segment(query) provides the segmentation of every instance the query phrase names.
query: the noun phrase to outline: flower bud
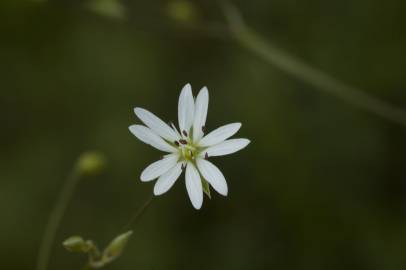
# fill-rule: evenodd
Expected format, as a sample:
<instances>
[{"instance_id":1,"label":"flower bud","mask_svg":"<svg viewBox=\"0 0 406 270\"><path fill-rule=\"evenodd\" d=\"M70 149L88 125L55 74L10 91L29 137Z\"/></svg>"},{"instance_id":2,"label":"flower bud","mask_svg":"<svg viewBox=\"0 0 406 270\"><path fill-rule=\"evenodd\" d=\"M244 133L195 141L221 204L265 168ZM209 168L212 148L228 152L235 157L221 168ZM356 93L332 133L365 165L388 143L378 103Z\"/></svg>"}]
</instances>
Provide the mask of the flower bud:
<instances>
[{"instance_id":1,"label":"flower bud","mask_svg":"<svg viewBox=\"0 0 406 270\"><path fill-rule=\"evenodd\" d=\"M73 252L79 252L86 253L88 252L90 248L89 243L85 242L82 237L78 236L71 236L63 242L63 245L68 251Z\"/></svg>"},{"instance_id":2,"label":"flower bud","mask_svg":"<svg viewBox=\"0 0 406 270\"><path fill-rule=\"evenodd\" d=\"M84 152L79 158L77 163L77 167L80 173L88 175L92 175L100 173L105 167L106 161L105 162L105 158L102 154L95 152Z\"/></svg>"},{"instance_id":3,"label":"flower bud","mask_svg":"<svg viewBox=\"0 0 406 270\"><path fill-rule=\"evenodd\" d=\"M122 234L113 239L111 243L107 246L103 253L103 257L107 260L112 260L116 258L121 254L125 247L129 239L133 232L132 231L128 231L128 232Z\"/></svg>"},{"instance_id":4,"label":"flower bud","mask_svg":"<svg viewBox=\"0 0 406 270\"><path fill-rule=\"evenodd\" d=\"M190 1L186 0L173 0L168 3L167 8L167 13L170 18L179 23L181 23L185 24L195 22L198 16L197 17L197 12L195 7Z\"/></svg>"},{"instance_id":5,"label":"flower bud","mask_svg":"<svg viewBox=\"0 0 406 270\"><path fill-rule=\"evenodd\" d=\"M125 8L121 3L120 1L116 0L92 0L88 2L88 8L99 15L116 19L124 19L126 16L125 12Z\"/></svg>"}]
</instances>

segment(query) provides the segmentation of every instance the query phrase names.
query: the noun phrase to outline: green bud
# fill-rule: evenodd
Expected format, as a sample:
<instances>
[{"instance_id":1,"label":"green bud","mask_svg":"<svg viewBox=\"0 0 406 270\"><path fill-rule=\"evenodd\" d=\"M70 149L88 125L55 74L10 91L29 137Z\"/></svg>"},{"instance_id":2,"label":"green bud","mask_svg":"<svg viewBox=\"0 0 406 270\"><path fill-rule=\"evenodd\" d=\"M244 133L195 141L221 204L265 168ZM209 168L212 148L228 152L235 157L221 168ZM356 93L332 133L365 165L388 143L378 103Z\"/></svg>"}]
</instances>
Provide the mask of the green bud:
<instances>
[{"instance_id":1,"label":"green bud","mask_svg":"<svg viewBox=\"0 0 406 270\"><path fill-rule=\"evenodd\" d=\"M186 0L173 0L168 3L167 8L167 12L168 16L177 22L182 23L188 23L195 22L198 16L197 11L195 7L190 1Z\"/></svg>"},{"instance_id":2,"label":"green bud","mask_svg":"<svg viewBox=\"0 0 406 270\"><path fill-rule=\"evenodd\" d=\"M118 257L123 251L129 239L133 232L132 231L128 231L128 232L122 234L113 239L111 243L107 246L103 253L103 258L105 258L105 260L110 261Z\"/></svg>"},{"instance_id":3,"label":"green bud","mask_svg":"<svg viewBox=\"0 0 406 270\"><path fill-rule=\"evenodd\" d=\"M88 242L85 242L82 237L78 236L71 236L63 242L63 246L69 251L72 252L76 252L87 253L90 249L91 248Z\"/></svg>"},{"instance_id":4,"label":"green bud","mask_svg":"<svg viewBox=\"0 0 406 270\"><path fill-rule=\"evenodd\" d=\"M125 17L125 9L121 2L117 0L90 0L88 4L88 8L92 11L102 16L104 16L116 19L124 19Z\"/></svg>"},{"instance_id":5,"label":"green bud","mask_svg":"<svg viewBox=\"0 0 406 270\"><path fill-rule=\"evenodd\" d=\"M93 175L101 172L105 167L105 162L106 164L105 158L102 154L95 152L84 152L79 158L77 163L77 167L80 173L82 173L88 175Z\"/></svg>"}]
</instances>

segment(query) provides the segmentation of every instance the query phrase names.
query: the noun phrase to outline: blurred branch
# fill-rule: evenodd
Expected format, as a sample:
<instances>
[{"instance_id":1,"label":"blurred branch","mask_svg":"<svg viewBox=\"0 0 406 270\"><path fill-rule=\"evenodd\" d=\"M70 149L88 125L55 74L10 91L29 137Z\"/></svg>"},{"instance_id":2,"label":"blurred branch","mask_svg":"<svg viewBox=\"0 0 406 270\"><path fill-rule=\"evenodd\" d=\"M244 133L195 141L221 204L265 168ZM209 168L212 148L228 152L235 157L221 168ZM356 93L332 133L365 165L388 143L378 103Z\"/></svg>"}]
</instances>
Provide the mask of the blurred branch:
<instances>
[{"instance_id":1,"label":"blurred branch","mask_svg":"<svg viewBox=\"0 0 406 270\"><path fill-rule=\"evenodd\" d=\"M347 84L312 66L292 56L288 53L277 48L264 38L246 25L236 7L227 2L222 2L222 7L227 20L232 37L241 45L264 60L268 63L298 79L308 83L320 91L333 95L359 108L363 109L390 121L406 126L406 111L401 108L396 107L357 88Z\"/></svg>"},{"instance_id":2,"label":"blurred branch","mask_svg":"<svg viewBox=\"0 0 406 270\"><path fill-rule=\"evenodd\" d=\"M68 177L63 187L58 200L53 209L49 217L42 240L38 255L37 262L37 270L43 270L47 269L48 264L51 251L57 230L65 212L68 203L80 179L80 175L76 167Z\"/></svg>"},{"instance_id":3,"label":"blurred branch","mask_svg":"<svg viewBox=\"0 0 406 270\"><path fill-rule=\"evenodd\" d=\"M68 177L52 210L45 228L44 234L41 243L37 259L37 270L46 270L48 266L52 247L58 227L63 217L69 202L73 195L77 185L82 176L87 175L97 174L102 171L105 165L105 157L96 152L88 152L81 155Z\"/></svg>"}]
</instances>

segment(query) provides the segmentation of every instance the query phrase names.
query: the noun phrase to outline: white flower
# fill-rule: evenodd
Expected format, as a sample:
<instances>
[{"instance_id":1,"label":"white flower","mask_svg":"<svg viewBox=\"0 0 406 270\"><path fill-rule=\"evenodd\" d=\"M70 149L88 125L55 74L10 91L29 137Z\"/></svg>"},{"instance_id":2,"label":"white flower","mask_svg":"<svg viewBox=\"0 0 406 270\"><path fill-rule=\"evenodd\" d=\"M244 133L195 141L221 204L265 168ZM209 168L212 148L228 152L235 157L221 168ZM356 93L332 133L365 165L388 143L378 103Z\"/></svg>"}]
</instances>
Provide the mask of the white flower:
<instances>
[{"instance_id":1,"label":"white flower","mask_svg":"<svg viewBox=\"0 0 406 270\"><path fill-rule=\"evenodd\" d=\"M147 182L157 179L154 188L154 195L161 195L170 189L185 169L186 188L193 206L197 209L201 208L203 201L203 191L210 195L210 186L220 194L224 196L228 195L228 187L225 178L219 169L207 159L210 157L228 155L243 149L251 142L247 139L227 139L235 134L241 128L241 123L234 123L222 126L205 135L205 124L207 115L209 95L206 87L202 88L195 101L192 92L191 85L187 84L182 90L179 97L178 110L179 132L173 123L169 125L147 110L138 107L134 109L135 115L147 126L139 125L131 125L129 129L139 140L157 149L169 153L161 159L148 166L141 174L141 181Z\"/></svg>"}]
</instances>

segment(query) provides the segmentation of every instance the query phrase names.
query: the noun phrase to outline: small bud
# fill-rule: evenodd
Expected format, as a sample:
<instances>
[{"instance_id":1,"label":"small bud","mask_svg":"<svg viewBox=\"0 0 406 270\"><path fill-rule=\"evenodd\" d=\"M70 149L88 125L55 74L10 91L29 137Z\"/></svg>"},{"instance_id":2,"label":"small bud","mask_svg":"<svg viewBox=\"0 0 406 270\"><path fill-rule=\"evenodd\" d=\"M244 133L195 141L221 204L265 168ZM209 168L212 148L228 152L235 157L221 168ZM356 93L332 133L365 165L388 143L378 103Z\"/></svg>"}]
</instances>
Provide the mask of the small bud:
<instances>
[{"instance_id":1,"label":"small bud","mask_svg":"<svg viewBox=\"0 0 406 270\"><path fill-rule=\"evenodd\" d=\"M116 0L92 0L88 2L88 8L92 11L100 15L117 19L125 19L126 15L125 8L120 1Z\"/></svg>"},{"instance_id":2,"label":"small bud","mask_svg":"<svg viewBox=\"0 0 406 270\"><path fill-rule=\"evenodd\" d=\"M188 133L184 130L182 131L183 135L187 137L188 135Z\"/></svg>"},{"instance_id":3,"label":"small bud","mask_svg":"<svg viewBox=\"0 0 406 270\"><path fill-rule=\"evenodd\" d=\"M185 0L174 0L169 2L168 6L167 4L167 9L166 9L168 16L178 23L185 24L193 23L197 20L198 16L197 11L195 6L191 1Z\"/></svg>"},{"instance_id":4,"label":"small bud","mask_svg":"<svg viewBox=\"0 0 406 270\"><path fill-rule=\"evenodd\" d=\"M69 251L72 252L78 252L87 253L91 248L91 247L88 242L84 241L82 237L78 236L74 236L70 237L63 242L63 246Z\"/></svg>"},{"instance_id":5,"label":"small bud","mask_svg":"<svg viewBox=\"0 0 406 270\"><path fill-rule=\"evenodd\" d=\"M183 139L182 139L178 141L181 142L179 143L186 145L187 143L187 141Z\"/></svg>"},{"instance_id":6,"label":"small bud","mask_svg":"<svg viewBox=\"0 0 406 270\"><path fill-rule=\"evenodd\" d=\"M121 254L125 247L129 239L133 232L132 231L128 231L128 232L122 234L113 239L111 243L107 246L103 253L103 257L107 260L111 260L116 258Z\"/></svg>"},{"instance_id":7,"label":"small bud","mask_svg":"<svg viewBox=\"0 0 406 270\"><path fill-rule=\"evenodd\" d=\"M92 175L99 173L105 168L106 161L104 156L102 154L95 152L84 152L79 158L77 162L77 167L81 173L85 174Z\"/></svg>"}]
</instances>

